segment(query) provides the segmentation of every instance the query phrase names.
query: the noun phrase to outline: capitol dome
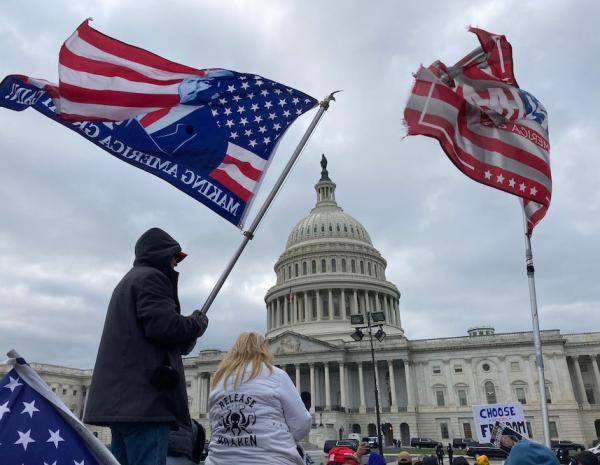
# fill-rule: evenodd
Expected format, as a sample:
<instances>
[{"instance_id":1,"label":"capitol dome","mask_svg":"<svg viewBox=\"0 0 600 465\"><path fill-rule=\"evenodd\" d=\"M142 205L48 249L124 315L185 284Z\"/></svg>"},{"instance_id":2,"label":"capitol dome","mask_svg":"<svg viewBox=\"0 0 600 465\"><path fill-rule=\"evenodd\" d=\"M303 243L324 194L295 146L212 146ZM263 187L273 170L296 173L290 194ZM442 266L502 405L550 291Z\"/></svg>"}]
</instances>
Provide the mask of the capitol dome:
<instances>
[{"instance_id":1,"label":"capitol dome","mask_svg":"<svg viewBox=\"0 0 600 465\"><path fill-rule=\"evenodd\" d=\"M276 285L269 289L265 297L268 311L267 337L273 337L290 330L308 336L315 336L322 340L348 340L352 329L349 320L352 314L374 311L384 311L386 317L385 330L388 335L403 335L399 311L399 290L384 277L387 263L373 244L365 227L337 204L335 196L336 185L329 177L326 159L323 155L321 177L315 186L317 201L310 213L296 224L290 233L284 250L274 267L277 277Z\"/></svg>"}]
</instances>

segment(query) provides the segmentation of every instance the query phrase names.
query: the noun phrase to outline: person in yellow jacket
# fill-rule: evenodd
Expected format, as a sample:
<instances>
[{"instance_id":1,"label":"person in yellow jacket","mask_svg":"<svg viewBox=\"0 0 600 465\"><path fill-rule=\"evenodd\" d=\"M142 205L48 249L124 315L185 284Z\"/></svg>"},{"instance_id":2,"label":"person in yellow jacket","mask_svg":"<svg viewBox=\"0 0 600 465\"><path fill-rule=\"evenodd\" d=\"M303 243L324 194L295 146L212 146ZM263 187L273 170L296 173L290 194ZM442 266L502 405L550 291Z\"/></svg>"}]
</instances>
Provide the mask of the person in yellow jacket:
<instances>
[{"instance_id":1,"label":"person in yellow jacket","mask_svg":"<svg viewBox=\"0 0 600 465\"><path fill-rule=\"evenodd\" d=\"M489 465L489 460L487 456L485 455L479 455L476 457L475 464L478 465Z\"/></svg>"}]
</instances>

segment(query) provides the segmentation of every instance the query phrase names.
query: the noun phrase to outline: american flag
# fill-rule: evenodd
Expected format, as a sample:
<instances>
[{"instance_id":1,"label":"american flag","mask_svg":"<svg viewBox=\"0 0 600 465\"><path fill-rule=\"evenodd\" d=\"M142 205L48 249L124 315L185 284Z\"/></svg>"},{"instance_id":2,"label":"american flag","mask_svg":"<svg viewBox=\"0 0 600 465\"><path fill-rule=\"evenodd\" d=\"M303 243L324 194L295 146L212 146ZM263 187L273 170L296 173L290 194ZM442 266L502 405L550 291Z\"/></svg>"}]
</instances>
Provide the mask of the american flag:
<instances>
[{"instance_id":1,"label":"american flag","mask_svg":"<svg viewBox=\"0 0 600 465\"><path fill-rule=\"evenodd\" d=\"M550 146L548 136L547 113L544 107L534 96L519 88L513 73L512 47L503 35L492 34L481 29L471 28L478 38L481 46L450 68L437 61L428 68L420 67L415 76L416 80L404 113L409 135L424 135L437 139L444 151L457 168L472 179L492 187L514 194L522 199L527 220L527 230L530 235L535 226L544 216L550 204L552 186L549 155Z\"/></svg>"},{"instance_id":2,"label":"american flag","mask_svg":"<svg viewBox=\"0 0 600 465\"><path fill-rule=\"evenodd\" d=\"M159 176L190 194L235 224L240 226L280 139L290 125L301 115L317 105L317 100L293 88L251 73L243 73L222 69L196 69L173 62L147 51L112 38L92 28L86 19L64 43L59 53L59 84L19 75L10 76L5 80L7 89L12 77L43 90L51 97L58 119L69 122L100 121L115 131L124 143L146 154L160 156L162 164L166 158L203 176L209 177L218 190L189 190L200 181L187 176L183 179L158 172ZM221 197L220 192L231 192L236 198L232 200ZM132 136L121 134L129 130ZM7 99L14 99L15 91ZM239 198L241 207L237 208Z\"/></svg>"},{"instance_id":3,"label":"american flag","mask_svg":"<svg viewBox=\"0 0 600 465\"><path fill-rule=\"evenodd\" d=\"M5 465L118 465L117 460L109 453L107 448L88 431L41 379L37 373L20 358L12 359L15 367L0 380L0 464Z\"/></svg>"}]
</instances>

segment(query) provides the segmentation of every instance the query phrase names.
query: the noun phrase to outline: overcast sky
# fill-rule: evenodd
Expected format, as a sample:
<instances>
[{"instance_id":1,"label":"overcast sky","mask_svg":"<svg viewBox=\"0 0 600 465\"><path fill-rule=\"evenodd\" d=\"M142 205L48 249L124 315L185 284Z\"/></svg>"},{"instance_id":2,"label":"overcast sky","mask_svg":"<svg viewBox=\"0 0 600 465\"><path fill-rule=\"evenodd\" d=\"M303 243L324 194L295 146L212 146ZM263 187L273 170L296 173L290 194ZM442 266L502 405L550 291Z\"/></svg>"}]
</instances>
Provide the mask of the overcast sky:
<instances>
[{"instance_id":1,"label":"overcast sky","mask_svg":"<svg viewBox=\"0 0 600 465\"><path fill-rule=\"evenodd\" d=\"M471 181L454 168L435 141L422 137L403 138L402 113L417 66L439 59L450 65L477 46L476 37L465 30L469 24L506 35L513 47L518 84L538 98L548 108L554 188L551 210L535 231L533 240L541 327L569 333L600 330L600 190L598 57L600 49L597 31L600 2L446 1L411 2L389 1L116 1L71 0L52 3L5 1L0 18L0 74L22 74L56 81L59 46L87 16L95 18L92 26L109 35L196 68L218 67L264 75L322 99L331 90L344 89L317 131L210 312L210 328L196 348L227 348L242 329L266 330L265 292L275 281L273 266L284 247L290 230L313 207L321 153L326 153L339 204L367 227L374 244L388 261L387 276L402 292L400 311L408 339L464 335L470 326L490 323L500 332L531 329L520 209L515 197ZM32 109L19 113L0 108L0 351L15 348L29 360L86 368L92 368L111 291L133 261L133 245L141 233L153 226L163 227L179 241L190 256L180 266L180 295L185 314L200 306L240 240L240 232L204 206L164 182L120 161ZM314 112L300 118L282 141L253 208L255 212L307 125Z\"/></svg>"}]
</instances>

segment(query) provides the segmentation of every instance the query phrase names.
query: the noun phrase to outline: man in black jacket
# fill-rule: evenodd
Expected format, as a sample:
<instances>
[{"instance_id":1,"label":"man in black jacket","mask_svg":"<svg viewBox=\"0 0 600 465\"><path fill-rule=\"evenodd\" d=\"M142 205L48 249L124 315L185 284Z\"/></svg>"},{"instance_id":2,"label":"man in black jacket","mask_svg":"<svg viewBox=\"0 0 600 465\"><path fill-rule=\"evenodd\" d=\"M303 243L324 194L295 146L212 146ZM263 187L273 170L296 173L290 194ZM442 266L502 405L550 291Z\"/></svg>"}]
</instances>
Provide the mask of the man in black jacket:
<instances>
[{"instance_id":1,"label":"man in black jacket","mask_svg":"<svg viewBox=\"0 0 600 465\"><path fill-rule=\"evenodd\" d=\"M178 273L173 269L186 255L176 241L160 228L152 228L144 233L135 244L135 264L115 288L109 304L88 397L84 419L86 423L110 427L112 435L112 452L122 465L165 465L169 432L177 423L191 427L182 357L191 351L197 338L203 334L209 324L206 315L197 310L191 316L181 316L177 291Z\"/></svg>"}]
</instances>

